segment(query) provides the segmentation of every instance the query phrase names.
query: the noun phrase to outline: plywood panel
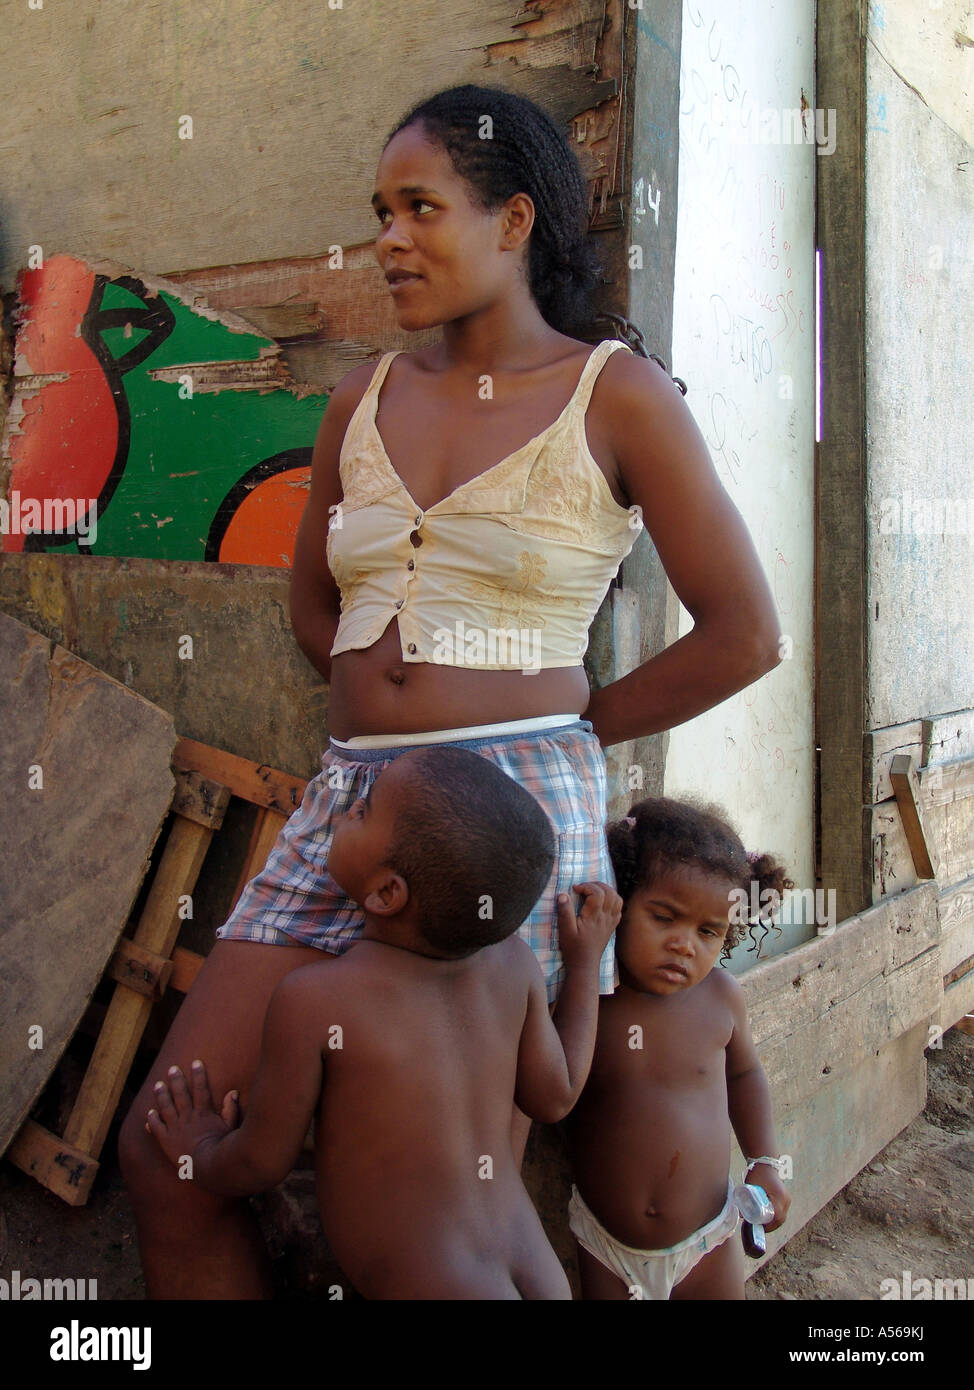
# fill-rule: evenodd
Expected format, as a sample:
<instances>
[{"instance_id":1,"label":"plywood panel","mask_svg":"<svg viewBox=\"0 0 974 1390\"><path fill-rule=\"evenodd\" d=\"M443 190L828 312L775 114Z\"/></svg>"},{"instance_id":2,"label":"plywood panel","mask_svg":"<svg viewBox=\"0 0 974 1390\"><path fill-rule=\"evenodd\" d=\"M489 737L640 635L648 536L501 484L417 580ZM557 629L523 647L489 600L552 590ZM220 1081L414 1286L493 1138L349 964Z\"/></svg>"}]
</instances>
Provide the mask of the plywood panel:
<instances>
[{"instance_id":1,"label":"plywood panel","mask_svg":"<svg viewBox=\"0 0 974 1390\"><path fill-rule=\"evenodd\" d=\"M510 87L547 102L562 123L611 97L619 83L591 69L604 11L600 0L547 0L541 18L516 0L456 0L446 10L440 0L383 0L379 5L300 0L270 6L245 0L182 0L132 5L129 0L103 0L98 6L11 7L5 17L3 89L10 95L4 136L7 186L18 193L7 202L2 279L8 288L29 247L112 256L150 273L323 253L330 245L358 245L372 238L376 223L369 203L376 162L386 135L412 104L442 87L468 82Z\"/></svg>"},{"instance_id":2,"label":"plywood panel","mask_svg":"<svg viewBox=\"0 0 974 1390\"><path fill-rule=\"evenodd\" d=\"M53 1069L79 1021L127 920L174 789L169 760L176 740L171 716L6 615L0 615L0 718L4 796L0 801L0 843L3 847L2 1008L0 1012L0 1153L6 1148Z\"/></svg>"}]
</instances>

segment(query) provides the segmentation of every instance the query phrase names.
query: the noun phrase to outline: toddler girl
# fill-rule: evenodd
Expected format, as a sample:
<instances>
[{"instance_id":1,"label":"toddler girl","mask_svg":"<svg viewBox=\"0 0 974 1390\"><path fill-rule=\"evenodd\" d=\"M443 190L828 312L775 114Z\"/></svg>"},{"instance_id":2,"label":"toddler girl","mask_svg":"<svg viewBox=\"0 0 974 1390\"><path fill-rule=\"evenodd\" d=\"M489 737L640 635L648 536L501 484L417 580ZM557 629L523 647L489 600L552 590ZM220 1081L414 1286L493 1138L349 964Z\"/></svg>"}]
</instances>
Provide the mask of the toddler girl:
<instances>
[{"instance_id":1,"label":"toddler girl","mask_svg":"<svg viewBox=\"0 0 974 1390\"><path fill-rule=\"evenodd\" d=\"M621 983L613 995L601 997L595 1059L583 1094L566 1122L575 1180L570 1209L570 1225L578 1243L583 1297L591 1299L743 1299L745 1260L735 1234L740 1219L729 1174L731 1125L750 1168L746 1180L764 1188L776 1210L769 1230L783 1223L791 1200L779 1177L768 1085L749 1031L740 985L726 970L713 968L743 936L751 900L773 905L793 883L770 854L749 855L718 808L654 797L634 806L629 817L609 827L609 847L624 908L616 945Z\"/></svg>"}]
</instances>

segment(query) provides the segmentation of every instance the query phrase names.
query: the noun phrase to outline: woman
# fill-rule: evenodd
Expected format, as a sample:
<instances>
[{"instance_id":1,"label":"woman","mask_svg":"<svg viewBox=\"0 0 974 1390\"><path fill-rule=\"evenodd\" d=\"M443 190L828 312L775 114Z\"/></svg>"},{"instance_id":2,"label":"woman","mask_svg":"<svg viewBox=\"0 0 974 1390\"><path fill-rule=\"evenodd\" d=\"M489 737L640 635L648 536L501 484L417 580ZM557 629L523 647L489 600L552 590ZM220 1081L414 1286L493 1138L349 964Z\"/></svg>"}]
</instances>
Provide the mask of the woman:
<instances>
[{"instance_id":1,"label":"woman","mask_svg":"<svg viewBox=\"0 0 974 1390\"><path fill-rule=\"evenodd\" d=\"M333 392L315 445L310 498L299 529L291 587L291 619L298 643L329 683L331 747L261 875L247 888L198 977L122 1132L121 1155L139 1223L148 1292L153 1297L261 1297L270 1293L266 1260L250 1211L179 1181L143 1128L153 1085L170 1065L205 1058L215 1096L237 1088L245 1106L267 1001L283 974L352 943L358 923L324 871L331 821L357 801L383 766L413 743L454 740L491 758L540 798L559 831L560 864L545 896L524 928L555 994L561 976L554 922L554 893L586 879L612 880L604 833L604 746L678 725L731 696L777 664L778 629L771 596L743 521L725 494L684 400L657 366L612 343L593 349L567 331L581 326L596 270L585 236L586 187L567 141L538 107L509 93L468 86L441 93L411 111L391 135L379 160L373 204L380 224L375 247L404 330L443 329L436 346L387 356L350 372ZM588 625L636 534L641 514L671 582L696 623L691 633L613 685L591 693L581 662ZM613 960L605 953L601 989L613 989Z\"/></svg>"}]
</instances>

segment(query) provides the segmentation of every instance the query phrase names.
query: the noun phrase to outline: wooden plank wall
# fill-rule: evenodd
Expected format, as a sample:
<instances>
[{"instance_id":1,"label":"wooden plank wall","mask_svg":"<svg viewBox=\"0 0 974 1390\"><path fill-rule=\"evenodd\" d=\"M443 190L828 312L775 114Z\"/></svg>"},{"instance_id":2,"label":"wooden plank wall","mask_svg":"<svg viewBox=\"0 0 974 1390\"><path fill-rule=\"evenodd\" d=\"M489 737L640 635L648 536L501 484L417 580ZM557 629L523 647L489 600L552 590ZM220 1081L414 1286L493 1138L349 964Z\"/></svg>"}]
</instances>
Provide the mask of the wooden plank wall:
<instances>
[{"instance_id":1,"label":"wooden plank wall","mask_svg":"<svg viewBox=\"0 0 974 1390\"><path fill-rule=\"evenodd\" d=\"M771 1087L780 1152L791 1156L793 1206L784 1229L768 1237L769 1256L782 1246L867 1164L922 1109L926 1094L925 1050L940 1016L942 994L937 886L928 882L841 923L833 932L758 965L740 977L754 1037ZM735 1153L734 1174L742 1160Z\"/></svg>"},{"instance_id":2,"label":"wooden plank wall","mask_svg":"<svg viewBox=\"0 0 974 1390\"><path fill-rule=\"evenodd\" d=\"M969 710L872 732L865 739L865 768L868 778L864 821L872 849L873 899L877 902L910 889L920 881L889 777L889 765L896 754L909 754L917 770L917 802L935 872L940 926L940 957L943 985L940 1025L946 1029L974 1011L974 711Z\"/></svg>"}]
</instances>

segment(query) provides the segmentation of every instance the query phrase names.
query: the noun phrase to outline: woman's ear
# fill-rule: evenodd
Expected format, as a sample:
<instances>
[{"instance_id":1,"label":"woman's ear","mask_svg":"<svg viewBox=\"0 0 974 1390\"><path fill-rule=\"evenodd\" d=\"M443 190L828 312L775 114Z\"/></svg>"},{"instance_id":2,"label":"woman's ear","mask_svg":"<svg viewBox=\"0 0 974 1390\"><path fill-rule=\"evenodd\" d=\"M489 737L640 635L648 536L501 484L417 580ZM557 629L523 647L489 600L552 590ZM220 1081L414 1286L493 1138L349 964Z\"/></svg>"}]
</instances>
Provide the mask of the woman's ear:
<instances>
[{"instance_id":1,"label":"woman's ear","mask_svg":"<svg viewBox=\"0 0 974 1390\"><path fill-rule=\"evenodd\" d=\"M505 205L502 227L502 248L506 250L515 250L527 241L535 222L535 209L533 201L527 194L519 193L512 196Z\"/></svg>"},{"instance_id":2,"label":"woman's ear","mask_svg":"<svg viewBox=\"0 0 974 1390\"><path fill-rule=\"evenodd\" d=\"M373 915L391 917L403 911L409 900L408 886L402 876L387 868L382 868L375 881L375 885L366 896L362 906Z\"/></svg>"}]
</instances>

